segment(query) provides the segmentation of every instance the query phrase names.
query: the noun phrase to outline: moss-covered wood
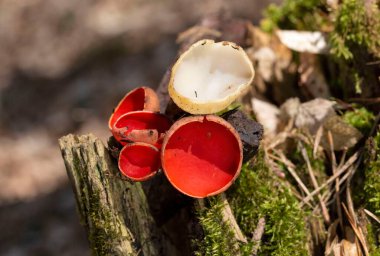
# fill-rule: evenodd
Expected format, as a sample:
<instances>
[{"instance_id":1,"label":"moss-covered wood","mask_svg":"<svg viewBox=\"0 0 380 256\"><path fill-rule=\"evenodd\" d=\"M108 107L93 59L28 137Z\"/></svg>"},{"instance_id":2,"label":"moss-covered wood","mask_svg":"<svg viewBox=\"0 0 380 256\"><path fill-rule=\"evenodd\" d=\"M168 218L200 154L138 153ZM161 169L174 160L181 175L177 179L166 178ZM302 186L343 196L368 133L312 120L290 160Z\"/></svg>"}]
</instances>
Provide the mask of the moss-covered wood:
<instances>
[{"instance_id":1,"label":"moss-covered wood","mask_svg":"<svg viewBox=\"0 0 380 256\"><path fill-rule=\"evenodd\" d=\"M227 194L235 217L239 226L247 238L247 242L238 241L234 235L233 229L222 219L223 199L219 196L207 199L205 206L198 211L199 219L204 232L203 238L196 241L197 248L196 255L254 255L254 251L259 255L309 255L307 235L309 231L305 220L308 218L308 214L301 209L297 200L286 185L269 171L264 159L264 151L257 155L253 161L244 165L241 174L239 178ZM253 235L260 224L265 218L263 234L258 242ZM260 242L259 246L256 245Z\"/></svg>"},{"instance_id":2,"label":"moss-covered wood","mask_svg":"<svg viewBox=\"0 0 380 256\"><path fill-rule=\"evenodd\" d=\"M150 213L146 198L140 183L131 183L121 179L116 165L101 141L92 135L77 136L73 135L68 135L59 139L59 143L66 167L76 198L78 210L82 223L86 228L91 249L93 255L164 255L163 243Z\"/></svg>"}]
</instances>

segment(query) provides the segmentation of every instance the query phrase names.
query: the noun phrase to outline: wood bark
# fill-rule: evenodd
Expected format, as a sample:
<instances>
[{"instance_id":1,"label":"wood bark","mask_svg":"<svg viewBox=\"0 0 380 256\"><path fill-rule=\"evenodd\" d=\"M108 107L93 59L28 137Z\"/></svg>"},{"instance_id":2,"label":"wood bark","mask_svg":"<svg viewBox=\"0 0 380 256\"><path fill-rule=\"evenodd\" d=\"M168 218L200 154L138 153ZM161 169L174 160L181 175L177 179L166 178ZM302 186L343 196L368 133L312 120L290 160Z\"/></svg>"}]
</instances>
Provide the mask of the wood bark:
<instances>
[{"instance_id":1,"label":"wood bark","mask_svg":"<svg viewBox=\"0 0 380 256\"><path fill-rule=\"evenodd\" d=\"M90 245L93 255L168 255L171 247L161 234L151 214L147 200L140 183L132 183L122 179L114 161L101 141L91 134L82 136L69 135L62 137L59 141L60 147L70 181L76 197L77 206L81 221L87 231Z\"/></svg>"}]
</instances>

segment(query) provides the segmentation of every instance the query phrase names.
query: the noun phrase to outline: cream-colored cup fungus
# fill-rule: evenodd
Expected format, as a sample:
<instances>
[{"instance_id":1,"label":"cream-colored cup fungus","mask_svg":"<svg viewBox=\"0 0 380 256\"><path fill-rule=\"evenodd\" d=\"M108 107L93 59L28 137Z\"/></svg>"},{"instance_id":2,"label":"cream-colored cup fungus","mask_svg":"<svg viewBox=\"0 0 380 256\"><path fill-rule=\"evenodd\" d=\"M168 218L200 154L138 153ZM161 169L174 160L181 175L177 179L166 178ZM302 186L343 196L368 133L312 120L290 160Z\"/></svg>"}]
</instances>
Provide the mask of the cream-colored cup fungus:
<instances>
[{"instance_id":1,"label":"cream-colored cup fungus","mask_svg":"<svg viewBox=\"0 0 380 256\"><path fill-rule=\"evenodd\" d=\"M232 42L225 41L216 43L212 40L201 40L192 45L188 50L181 55L175 64L172 69L168 90L171 97L176 104L183 110L192 114L208 114L215 113L224 109L240 96L246 93L254 77L254 69L252 63L243 49Z\"/></svg>"}]
</instances>

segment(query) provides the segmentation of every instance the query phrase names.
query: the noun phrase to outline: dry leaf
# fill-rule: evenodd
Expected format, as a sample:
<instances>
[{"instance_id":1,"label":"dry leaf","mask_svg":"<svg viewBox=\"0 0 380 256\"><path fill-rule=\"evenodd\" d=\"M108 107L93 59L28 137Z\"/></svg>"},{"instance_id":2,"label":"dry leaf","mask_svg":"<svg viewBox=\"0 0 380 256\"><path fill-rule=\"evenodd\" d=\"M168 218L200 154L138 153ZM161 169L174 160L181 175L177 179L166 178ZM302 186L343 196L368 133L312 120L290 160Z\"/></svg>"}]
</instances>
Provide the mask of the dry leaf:
<instances>
[{"instance_id":1,"label":"dry leaf","mask_svg":"<svg viewBox=\"0 0 380 256\"><path fill-rule=\"evenodd\" d=\"M273 68L276 62L276 56L274 52L271 48L267 47L261 47L260 49L253 53L253 57L257 62L257 70L258 74L262 76L265 82L269 82L273 79L274 71L273 73Z\"/></svg>"},{"instance_id":2,"label":"dry leaf","mask_svg":"<svg viewBox=\"0 0 380 256\"><path fill-rule=\"evenodd\" d=\"M301 128L307 128L312 135L316 133L319 127L324 123L327 118L331 116L335 116L336 114L332 106L336 103L335 102L319 98L300 104L299 111L296 117L295 122L296 127Z\"/></svg>"},{"instance_id":3,"label":"dry leaf","mask_svg":"<svg viewBox=\"0 0 380 256\"><path fill-rule=\"evenodd\" d=\"M350 256L358 256L357 249L355 242L351 242L345 239L343 239L340 244L341 244L340 251L341 249L341 254L339 255Z\"/></svg>"},{"instance_id":4,"label":"dry leaf","mask_svg":"<svg viewBox=\"0 0 380 256\"><path fill-rule=\"evenodd\" d=\"M361 245L359 245L354 232L349 226L346 226L345 229L345 233L346 239L343 239L341 242L341 247L342 255L349 256L361 256L362 254L360 248L357 247Z\"/></svg>"},{"instance_id":5,"label":"dry leaf","mask_svg":"<svg viewBox=\"0 0 380 256\"><path fill-rule=\"evenodd\" d=\"M299 98L288 98L280 107L282 120L286 122L287 119L291 119L289 118L295 119L299 111L300 106L301 104Z\"/></svg>"},{"instance_id":6,"label":"dry leaf","mask_svg":"<svg viewBox=\"0 0 380 256\"><path fill-rule=\"evenodd\" d=\"M339 116L335 112L333 108L335 102L320 98L315 99L301 104L298 98L290 98L280 107L281 111L281 115L280 115L282 123L287 123L289 119L294 119L294 124L296 128L302 129L315 136L318 130L322 125L323 129L323 135L321 143L324 149L329 149L329 144L327 138L327 133L329 130L332 134L334 149L338 151L352 147L361 139L362 135L357 129L348 124Z\"/></svg>"},{"instance_id":7,"label":"dry leaf","mask_svg":"<svg viewBox=\"0 0 380 256\"><path fill-rule=\"evenodd\" d=\"M337 151L350 148L356 144L362 137L362 133L352 126L348 124L339 116L335 115L336 116L331 116L326 119L323 124L324 130L324 136L322 140L322 145L326 150L329 146L327 139L327 131L331 132L333 138L334 150Z\"/></svg>"},{"instance_id":8,"label":"dry leaf","mask_svg":"<svg viewBox=\"0 0 380 256\"><path fill-rule=\"evenodd\" d=\"M264 128L264 135L266 136L275 134L279 123L279 116L280 110L274 105L265 101L257 99L258 98L252 98L252 108L255 114L258 121L258 122L262 124Z\"/></svg>"},{"instance_id":9,"label":"dry leaf","mask_svg":"<svg viewBox=\"0 0 380 256\"><path fill-rule=\"evenodd\" d=\"M324 35L320 32L297 31L289 30L280 30L275 33L280 38L281 42L289 48L296 51L301 52L305 52L317 54L322 53L326 53L328 49L327 41Z\"/></svg>"},{"instance_id":10,"label":"dry leaf","mask_svg":"<svg viewBox=\"0 0 380 256\"><path fill-rule=\"evenodd\" d=\"M338 243L337 228L338 224L339 224L338 220L336 220L329 226L327 234L327 239L325 249L325 255L330 256L334 256L334 249Z\"/></svg>"}]
</instances>

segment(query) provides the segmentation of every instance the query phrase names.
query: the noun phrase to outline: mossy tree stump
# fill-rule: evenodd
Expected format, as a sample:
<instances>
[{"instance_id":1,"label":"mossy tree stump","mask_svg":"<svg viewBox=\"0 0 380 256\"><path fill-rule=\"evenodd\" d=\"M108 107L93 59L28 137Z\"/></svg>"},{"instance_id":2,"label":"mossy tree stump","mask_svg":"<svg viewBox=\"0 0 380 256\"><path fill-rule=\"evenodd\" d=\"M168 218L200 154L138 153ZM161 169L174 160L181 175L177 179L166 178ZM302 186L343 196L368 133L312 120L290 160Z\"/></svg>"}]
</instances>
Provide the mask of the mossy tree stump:
<instances>
[{"instance_id":1,"label":"mossy tree stump","mask_svg":"<svg viewBox=\"0 0 380 256\"><path fill-rule=\"evenodd\" d=\"M170 246L166 246L163 237L159 235L158 229L150 212L146 197L140 183L133 183L122 180L116 164L101 141L91 134L82 136L69 135L62 137L59 141L67 172L75 194L81 222L86 228L93 255L165 255L168 251Z\"/></svg>"}]
</instances>

